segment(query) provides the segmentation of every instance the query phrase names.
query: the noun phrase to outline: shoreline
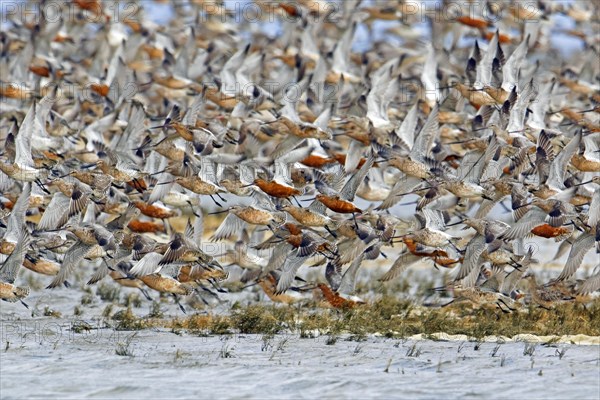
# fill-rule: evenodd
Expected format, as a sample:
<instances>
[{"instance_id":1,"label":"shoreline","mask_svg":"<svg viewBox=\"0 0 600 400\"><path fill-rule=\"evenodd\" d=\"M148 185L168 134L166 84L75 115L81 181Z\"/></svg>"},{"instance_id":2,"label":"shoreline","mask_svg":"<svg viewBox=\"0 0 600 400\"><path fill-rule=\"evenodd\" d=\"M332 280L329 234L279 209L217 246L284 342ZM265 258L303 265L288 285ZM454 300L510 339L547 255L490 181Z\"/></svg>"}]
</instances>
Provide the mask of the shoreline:
<instances>
[{"instance_id":1,"label":"shoreline","mask_svg":"<svg viewBox=\"0 0 600 400\"><path fill-rule=\"evenodd\" d=\"M48 341L107 334L123 334L141 331L166 330L174 334L184 334L222 337L254 334L271 336L288 335L310 338L325 337L332 342L344 337L360 342L369 337L380 337L411 340L462 341L492 342L565 343L581 345L600 345L600 298L586 304L578 303L565 303L548 310L532 307L525 307L510 313L488 308L473 309L467 304L458 304L440 308L417 306L411 301L385 296L370 303L348 310L321 308L314 303L303 305L243 305L235 303L227 309L178 313L174 307L168 309L165 303L154 302L148 313L141 307L124 306L110 304L102 310L86 315L69 315L46 308L41 316L31 318L30 314L10 314L3 312L0 321L0 336L2 343L29 340L28 336Z\"/></svg>"}]
</instances>

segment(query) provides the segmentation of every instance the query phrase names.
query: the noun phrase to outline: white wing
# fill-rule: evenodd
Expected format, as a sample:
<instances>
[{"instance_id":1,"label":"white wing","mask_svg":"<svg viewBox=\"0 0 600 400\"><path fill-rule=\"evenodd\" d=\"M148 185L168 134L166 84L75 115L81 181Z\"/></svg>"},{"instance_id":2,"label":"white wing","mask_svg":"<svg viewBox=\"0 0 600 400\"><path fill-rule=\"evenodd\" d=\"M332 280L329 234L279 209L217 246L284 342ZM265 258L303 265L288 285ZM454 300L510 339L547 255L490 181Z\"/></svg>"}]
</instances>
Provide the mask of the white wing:
<instances>
[{"instance_id":1,"label":"white wing","mask_svg":"<svg viewBox=\"0 0 600 400\"><path fill-rule=\"evenodd\" d=\"M129 272L131 276L139 277L149 275L154 273L158 273L162 268L159 263L163 256L162 254L154 252L149 252L141 259L135 263Z\"/></svg>"}]
</instances>

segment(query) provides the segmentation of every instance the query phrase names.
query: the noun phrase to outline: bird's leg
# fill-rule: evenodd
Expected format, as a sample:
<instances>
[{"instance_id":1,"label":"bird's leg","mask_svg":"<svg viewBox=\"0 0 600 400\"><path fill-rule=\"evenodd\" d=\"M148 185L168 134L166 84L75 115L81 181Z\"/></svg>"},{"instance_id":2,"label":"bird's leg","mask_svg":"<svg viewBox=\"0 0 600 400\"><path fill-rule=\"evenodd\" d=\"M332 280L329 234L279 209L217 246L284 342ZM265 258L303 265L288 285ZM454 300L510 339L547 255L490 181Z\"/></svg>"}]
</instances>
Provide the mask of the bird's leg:
<instances>
[{"instance_id":1,"label":"bird's leg","mask_svg":"<svg viewBox=\"0 0 600 400\"><path fill-rule=\"evenodd\" d=\"M105 258L102 258L102 260L106 265L109 270L114 271L115 271L115 269L109 265Z\"/></svg>"},{"instance_id":2,"label":"bird's leg","mask_svg":"<svg viewBox=\"0 0 600 400\"><path fill-rule=\"evenodd\" d=\"M294 196L291 197L296 201L297 205L301 208L303 208L303 207L300 203L298 199Z\"/></svg>"},{"instance_id":3,"label":"bird's leg","mask_svg":"<svg viewBox=\"0 0 600 400\"><path fill-rule=\"evenodd\" d=\"M181 303L180 303L179 299L176 294L173 294L173 296L175 300L175 302L179 307L184 314L188 314L187 313L185 309Z\"/></svg>"},{"instance_id":4,"label":"bird's leg","mask_svg":"<svg viewBox=\"0 0 600 400\"><path fill-rule=\"evenodd\" d=\"M498 299L499 302L503 304L503 305L507 307L508 310L512 311L516 311L516 309L509 306L508 305L504 300L500 298L501 299Z\"/></svg>"},{"instance_id":5,"label":"bird's leg","mask_svg":"<svg viewBox=\"0 0 600 400\"><path fill-rule=\"evenodd\" d=\"M195 211L193 206L190 200L187 201L187 202L190 207L191 210L193 215L198 218L202 217Z\"/></svg>"},{"instance_id":6,"label":"bird's leg","mask_svg":"<svg viewBox=\"0 0 600 400\"><path fill-rule=\"evenodd\" d=\"M458 253L458 254L462 254L461 250L459 249L458 248L451 240L448 240L448 244L449 242L450 244Z\"/></svg>"},{"instance_id":7,"label":"bird's leg","mask_svg":"<svg viewBox=\"0 0 600 400\"><path fill-rule=\"evenodd\" d=\"M218 285L214 278L209 278L208 281L219 293L227 293L227 291Z\"/></svg>"},{"instance_id":8,"label":"bird's leg","mask_svg":"<svg viewBox=\"0 0 600 400\"><path fill-rule=\"evenodd\" d=\"M144 288L140 288L140 290L143 295L147 300L152 301L154 300L149 296L149 295L146 289Z\"/></svg>"},{"instance_id":9,"label":"bird's leg","mask_svg":"<svg viewBox=\"0 0 600 400\"><path fill-rule=\"evenodd\" d=\"M204 304L208 306L209 304L207 300L202 296L198 290L195 290L195 291L197 295Z\"/></svg>"},{"instance_id":10,"label":"bird's leg","mask_svg":"<svg viewBox=\"0 0 600 400\"><path fill-rule=\"evenodd\" d=\"M208 293L212 296L218 299L219 298L217 293L214 292L208 288L202 285L198 286L204 291Z\"/></svg>"},{"instance_id":11,"label":"bird's leg","mask_svg":"<svg viewBox=\"0 0 600 400\"><path fill-rule=\"evenodd\" d=\"M43 184L39 178L36 178L35 183L41 188L43 192L47 194L51 194L51 192L47 190L47 189L44 184Z\"/></svg>"},{"instance_id":12,"label":"bird's leg","mask_svg":"<svg viewBox=\"0 0 600 400\"><path fill-rule=\"evenodd\" d=\"M325 229L334 237L332 238L337 238L337 234L330 229L327 224L325 226L324 224Z\"/></svg>"},{"instance_id":13,"label":"bird's leg","mask_svg":"<svg viewBox=\"0 0 600 400\"><path fill-rule=\"evenodd\" d=\"M213 196L214 195L209 195L210 197L217 206L222 208L223 206L218 202L217 202Z\"/></svg>"},{"instance_id":14,"label":"bird's leg","mask_svg":"<svg viewBox=\"0 0 600 400\"><path fill-rule=\"evenodd\" d=\"M510 313L510 311L506 310L503 308L502 307L500 302L498 300L495 304L497 308L501 310L504 313Z\"/></svg>"},{"instance_id":15,"label":"bird's leg","mask_svg":"<svg viewBox=\"0 0 600 400\"><path fill-rule=\"evenodd\" d=\"M449 302L442 305L439 307L446 307L454 303L455 301L455 299L454 299L450 301Z\"/></svg>"}]
</instances>

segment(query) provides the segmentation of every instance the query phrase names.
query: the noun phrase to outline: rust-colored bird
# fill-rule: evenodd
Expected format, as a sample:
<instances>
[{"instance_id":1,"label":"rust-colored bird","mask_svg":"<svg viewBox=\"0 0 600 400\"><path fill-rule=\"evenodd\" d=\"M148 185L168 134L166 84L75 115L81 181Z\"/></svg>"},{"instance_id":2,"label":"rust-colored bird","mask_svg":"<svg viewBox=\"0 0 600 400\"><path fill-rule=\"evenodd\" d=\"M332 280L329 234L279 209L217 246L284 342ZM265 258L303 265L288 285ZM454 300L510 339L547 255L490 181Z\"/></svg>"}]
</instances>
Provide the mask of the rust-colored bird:
<instances>
[{"instance_id":1,"label":"rust-colored bird","mask_svg":"<svg viewBox=\"0 0 600 400\"><path fill-rule=\"evenodd\" d=\"M134 201L133 204L140 210L142 214L152 218L163 219L167 219L173 217L177 215L176 211L169 210L168 208L164 207L154 204L149 204L142 201Z\"/></svg>"},{"instance_id":2,"label":"rust-colored bird","mask_svg":"<svg viewBox=\"0 0 600 400\"><path fill-rule=\"evenodd\" d=\"M333 308L345 310L352 309L358 305L365 303L363 302L351 299L347 299L343 297L338 293L333 291L329 286L323 283L318 283L316 287L320 290L327 301Z\"/></svg>"},{"instance_id":3,"label":"rust-colored bird","mask_svg":"<svg viewBox=\"0 0 600 400\"><path fill-rule=\"evenodd\" d=\"M356 207L353 203L342 199L338 196L329 196L322 194L316 194L316 200L317 200L325 205L329 209L335 212L340 213L361 213L363 212L360 208Z\"/></svg>"},{"instance_id":4,"label":"rust-colored bird","mask_svg":"<svg viewBox=\"0 0 600 400\"><path fill-rule=\"evenodd\" d=\"M165 232L165 227L163 223L159 223L151 221L146 221L135 219L128 223L127 227L132 231L138 233L152 233Z\"/></svg>"},{"instance_id":5,"label":"rust-colored bird","mask_svg":"<svg viewBox=\"0 0 600 400\"><path fill-rule=\"evenodd\" d=\"M254 179L254 184L260 188L264 192L270 196L278 198L287 198L302 194L300 191L292 187L281 184L275 181L268 181L258 178Z\"/></svg>"},{"instance_id":6,"label":"rust-colored bird","mask_svg":"<svg viewBox=\"0 0 600 400\"><path fill-rule=\"evenodd\" d=\"M277 281L275 276L271 273L258 280L258 284L262 289L267 296L271 301L280 303L289 304L296 302L299 298L283 293L277 293Z\"/></svg>"},{"instance_id":7,"label":"rust-colored bird","mask_svg":"<svg viewBox=\"0 0 600 400\"><path fill-rule=\"evenodd\" d=\"M531 233L537 236L545 238L553 238L562 237L569 234L573 230L569 227L564 226L554 227L549 224L544 224L531 229Z\"/></svg>"}]
</instances>

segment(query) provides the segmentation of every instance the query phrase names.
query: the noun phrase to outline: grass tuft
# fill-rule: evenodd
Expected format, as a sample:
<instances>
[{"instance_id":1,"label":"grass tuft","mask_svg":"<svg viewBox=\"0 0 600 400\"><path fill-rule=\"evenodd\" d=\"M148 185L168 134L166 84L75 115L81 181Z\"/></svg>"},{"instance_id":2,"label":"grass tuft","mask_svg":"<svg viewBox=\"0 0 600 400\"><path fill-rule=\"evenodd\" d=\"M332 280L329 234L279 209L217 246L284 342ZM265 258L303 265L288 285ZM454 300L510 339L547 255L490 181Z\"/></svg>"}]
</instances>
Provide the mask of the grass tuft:
<instances>
[{"instance_id":1,"label":"grass tuft","mask_svg":"<svg viewBox=\"0 0 600 400\"><path fill-rule=\"evenodd\" d=\"M200 335L254 334L271 335L284 333L299 334L301 338L311 338L322 335L328 335L328 342L334 344L341 335L348 335L347 340L362 341L370 334L378 334L388 338L403 339L419 333L434 338L433 334L443 332L451 335L464 334L471 340L480 342L485 336L512 337L519 334L532 334L541 336L554 335L558 336L580 334L592 336L600 336L600 299L588 305L569 303L560 305L551 310L532 307L506 314L497 309L489 308L474 309L463 303L440 308L431 308L416 306L410 300L402 300L389 296L385 296L371 303L345 311L305 306L253 305L234 304L227 314L197 314L172 319L163 315L157 301L153 306L149 315L141 318L134 315L130 306L112 316L117 322L117 330L136 330L154 327L170 328L173 332L181 330ZM110 315L112 310L108 309L105 315ZM497 355L497 349L492 356Z\"/></svg>"}]
</instances>

